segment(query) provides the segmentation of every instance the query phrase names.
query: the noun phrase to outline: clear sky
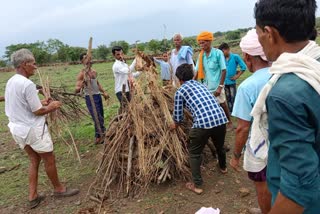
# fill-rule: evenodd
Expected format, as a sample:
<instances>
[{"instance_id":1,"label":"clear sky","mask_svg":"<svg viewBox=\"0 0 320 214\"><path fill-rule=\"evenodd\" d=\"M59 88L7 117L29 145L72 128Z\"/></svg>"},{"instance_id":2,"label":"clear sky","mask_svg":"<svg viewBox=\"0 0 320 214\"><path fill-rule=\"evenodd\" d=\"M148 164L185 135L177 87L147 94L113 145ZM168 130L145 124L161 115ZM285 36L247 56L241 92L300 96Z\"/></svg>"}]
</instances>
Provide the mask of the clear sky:
<instances>
[{"instance_id":1,"label":"clear sky","mask_svg":"<svg viewBox=\"0 0 320 214\"><path fill-rule=\"evenodd\" d=\"M206 30L214 32L254 26L253 9L256 0L149 0L28 0L0 0L1 9L0 18L0 58L3 54L6 46L18 43L28 43L38 41L46 41L50 38L56 38L69 45L86 47L89 37L93 36L93 43L94 47L101 44L108 45L111 41L120 40L125 40L132 44L135 40L146 41L153 39L171 38L174 33L179 32L186 36L196 35L201 31ZM317 0L319 6L320 0Z\"/></svg>"}]
</instances>

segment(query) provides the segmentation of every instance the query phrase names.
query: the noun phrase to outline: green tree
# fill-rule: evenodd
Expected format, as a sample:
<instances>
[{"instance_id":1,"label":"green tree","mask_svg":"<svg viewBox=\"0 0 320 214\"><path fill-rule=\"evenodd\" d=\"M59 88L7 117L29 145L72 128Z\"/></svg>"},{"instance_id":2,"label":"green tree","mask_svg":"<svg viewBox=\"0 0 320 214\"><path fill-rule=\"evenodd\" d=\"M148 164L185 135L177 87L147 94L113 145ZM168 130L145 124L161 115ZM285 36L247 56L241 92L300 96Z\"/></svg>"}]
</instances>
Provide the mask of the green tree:
<instances>
[{"instance_id":1,"label":"green tree","mask_svg":"<svg viewBox=\"0 0 320 214\"><path fill-rule=\"evenodd\" d=\"M123 50L124 54L127 54L129 50L129 43L125 42L127 41L122 40L120 41L115 41L111 42L109 46L112 48L114 46L121 46Z\"/></svg>"},{"instance_id":2,"label":"green tree","mask_svg":"<svg viewBox=\"0 0 320 214\"><path fill-rule=\"evenodd\" d=\"M48 53L53 54L57 53L61 47L62 48L64 45L64 43L57 39L49 39L47 42L47 46L46 48Z\"/></svg>"},{"instance_id":3,"label":"green tree","mask_svg":"<svg viewBox=\"0 0 320 214\"><path fill-rule=\"evenodd\" d=\"M7 65L6 61L2 59L0 59L0 69L2 67L6 67Z\"/></svg>"},{"instance_id":4,"label":"green tree","mask_svg":"<svg viewBox=\"0 0 320 214\"><path fill-rule=\"evenodd\" d=\"M218 31L214 33L215 38L216 37L220 37L223 36L223 33L220 31Z\"/></svg>"},{"instance_id":5,"label":"green tree","mask_svg":"<svg viewBox=\"0 0 320 214\"><path fill-rule=\"evenodd\" d=\"M230 31L226 33L226 39L229 40L235 40L240 39L240 31L236 30L237 31Z\"/></svg>"},{"instance_id":6,"label":"green tree","mask_svg":"<svg viewBox=\"0 0 320 214\"><path fill-rule=\"evenodd\" d=\"M183 39L183 45L187 45L192 47L196 47L197 45L197 41L195 37L187 37Z\"/></svg>"},{"instance_id":7,"label":"green tree","mask_svg":"<svg viewBox=\"0 0 320 214\"><path fill-rule=\"evenodd\" d=\"M33 43L25 44L27 43L21 44L17 44L11 45L6 47L5 56L8 60L12 54L13 53L18 50L24 48L25 48L31 51L33 54L37 63L40 64L49 63L51 58L51 55L47 52L45 43L37 41L38 42Z\"/></svg>"},{"instance_id":8,"label":"green tree","mask_svg":"<svg viewBox=\"0 0 320 214\"><path fill-rule=\"evenodd\" d=\"M148 49L154 53L155 54L157 54L161 47L161 42L157 40L153 39L149 41L148 45Z\"/></svg>"},{"instance_id":9,"label":"green tree","mask_svg":"<svg viewBox=\"0 0 320 214\"><path fill-rule=\"evenodd\" d=\"M163 54L163 52L167 52L170 51L170 50L172 46L173 45L172 40L163 39L162 41L161 39L160 46L160 50Z\"/></svg>"},{"instance_id":10,"label":"green tree","mask_svg":"<svg viewBox=\"0 0 320 214\"><path fill-rule=\"evenodd\" d=\"M73 61L79 61L79 58L82 53L86 53L88 51L85 48L81 47L69 47L68 52L68 57L71 61L75 62Z\"/></svg>"},{"instance_id":11,"label":"green tree","mask_svg":"<svg viewBox=\"0 0 320 214\"><path fill-rule=\"evenodd\" d=\"M96 50L96 58L99 59L103 59L103 60L107 59L107 57L110 53L110 49L105 45L100 45L96 48L95 52Z\"/></svg>"}]
</instances>

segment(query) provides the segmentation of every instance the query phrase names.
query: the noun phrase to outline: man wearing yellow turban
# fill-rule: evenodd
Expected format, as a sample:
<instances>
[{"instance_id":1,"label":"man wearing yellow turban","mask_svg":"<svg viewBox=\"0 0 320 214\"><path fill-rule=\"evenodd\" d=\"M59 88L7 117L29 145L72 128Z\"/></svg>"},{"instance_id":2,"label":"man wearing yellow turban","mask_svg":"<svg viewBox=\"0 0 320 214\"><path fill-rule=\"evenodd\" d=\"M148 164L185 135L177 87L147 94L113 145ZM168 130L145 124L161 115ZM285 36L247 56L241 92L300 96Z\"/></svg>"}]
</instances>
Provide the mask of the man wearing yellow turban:
<instances>
[{"instance_id":1,"label":"man wearing yellow turban","mask_svg":"<svg viewBox=\"0 0 320 214\"><path fill-rule=\"evenodd\" d=\"M226 75L226 67L224 55L222 51L211 46L211 44L214 38L213 33L205 31L200 33L197 37L197 41L201 47L201 51L198 58L196 65L196 72L197 70L196 79L205 84L209 90L217 99L224 110L227 117L229 121L228 127L233 127L231 119L229 110L227 105L224 87L224 83Z\"/></svg>"}]
</instances>

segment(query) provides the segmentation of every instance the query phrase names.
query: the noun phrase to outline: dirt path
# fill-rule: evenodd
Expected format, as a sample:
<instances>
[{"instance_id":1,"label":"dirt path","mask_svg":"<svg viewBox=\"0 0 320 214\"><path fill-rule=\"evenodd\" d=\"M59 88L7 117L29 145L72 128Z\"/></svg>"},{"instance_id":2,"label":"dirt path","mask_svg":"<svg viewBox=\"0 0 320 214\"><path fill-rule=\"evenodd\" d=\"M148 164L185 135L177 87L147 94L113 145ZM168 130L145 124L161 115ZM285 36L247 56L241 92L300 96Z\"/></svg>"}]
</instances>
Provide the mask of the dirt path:
<instances>
[{"instance_id":1,"label":"dirt path","mask_svg":"<svg viewBox=\"0 0 320 214\"><path fill-rule=\"evenodd\" d=\"M184 182L169 182L159 186L153 185L145 195L135 198L115 199L104 202L102 209L102 213L194 213L202 207L208 207L219 208L224 213L232 214L241 213L247 213L247 208L253 207L257 207L255 192L252 183L249 181L245 172L236 173L229 166L229 171L226 175L222 175L216 168L216 161L208 153L208 162L202 170L204 181L204 193L201 195L197 195L185 189ZM49 182L39 185L40 192L46 193L47 197L43 203L35 210L28 210L26 200L27 193L21 194L16 198L8 199L9 202L0 208L0 213L97 213L99 207L97 204L87 199L86 196L88 189L93 179L95 167L98 163L98 154L102 147L95 147L90 145L82 155L82 165L90 167L91 171L84 176L81 176L66 184L81 188L81 194L74 197L63 199L55 199L52 195ZM0 155L5 153L10 154L19 152L14 144L4 146L2 142L0 149ZM234 138L233 134L228 133L227 142L231 146ZM248 188L249 194L245 196L241 195L240 188ZM27 191L27 182L22 186L16 186L23 191ZM229 161L232 153L230 151L226 160ZM18 170L23 170L27 176L27 167ZM15 172L6 172L11 173L13 177ZM0 179L4 175L0 173ZM85 170L81 168L78 170Z\"/></svg>"}]
</instances>

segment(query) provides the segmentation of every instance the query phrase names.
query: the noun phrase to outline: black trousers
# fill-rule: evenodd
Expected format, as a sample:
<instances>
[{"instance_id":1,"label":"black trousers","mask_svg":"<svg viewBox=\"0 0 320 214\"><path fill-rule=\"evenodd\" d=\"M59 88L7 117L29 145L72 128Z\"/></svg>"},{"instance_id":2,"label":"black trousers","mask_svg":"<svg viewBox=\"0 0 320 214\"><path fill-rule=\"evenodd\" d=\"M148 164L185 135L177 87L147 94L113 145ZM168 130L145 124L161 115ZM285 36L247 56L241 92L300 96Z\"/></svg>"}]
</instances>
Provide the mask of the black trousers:
<instances>
[{"instance_id":1,"label":"black trousers","mask_svg":"<svg viewBox=\"0 0 320 214\"><path fill-rule=\"evenodd\" d=\"M208 142L208 139L211 138L216 148L217 153L219 162L219 166L222 170L226 168L226 153L224 148L224 144L226 132L226 126L224 123L223 125L209 129L203 129L195 128L191 129L189 136L190 140L189 145L188 143L189 159L190 165L194 184L198 186L202 185L203 181L201 176L201 172L200 168L202 161L202 153L205 146Z\"/></svg>"}]
</instances>

